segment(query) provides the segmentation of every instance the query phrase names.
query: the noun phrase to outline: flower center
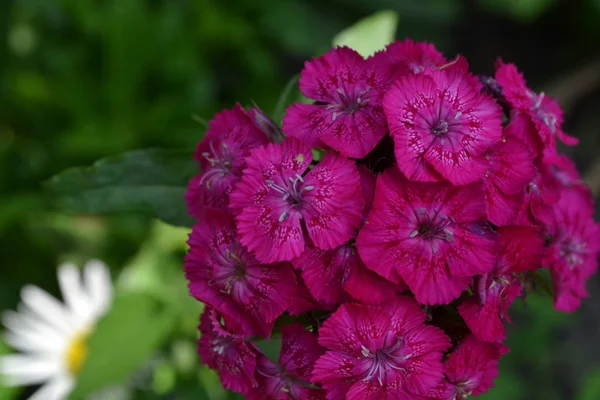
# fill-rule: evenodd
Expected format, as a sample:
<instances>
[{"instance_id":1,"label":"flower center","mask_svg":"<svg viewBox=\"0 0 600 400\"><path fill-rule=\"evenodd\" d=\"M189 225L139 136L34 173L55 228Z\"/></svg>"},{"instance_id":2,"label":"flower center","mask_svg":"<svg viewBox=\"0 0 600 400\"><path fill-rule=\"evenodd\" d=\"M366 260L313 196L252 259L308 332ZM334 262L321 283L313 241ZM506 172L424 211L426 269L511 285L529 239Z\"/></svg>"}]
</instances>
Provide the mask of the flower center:
<instances>
[{"instance_id":1,"label":"flower center","mask_svg":"<svg viewBox=\"0 0 600 400\"><path fill-rule=\"evenodd\" d=\"M452 223L451 219L438 213L432 215L425 211L417 211L417 223L415 229L409 233L409 237L413 238L418 236L424 239L430 240L435 239L439 239L451 242L453 241L453 232L448 228Z\"/></svg>"},{"instance_id":2,"label":"flower center","mask_svg":"<svg viewBox=\"0 0 600 400\"><path fill-rule=\"evenodd\" d=\"M217 285L221 288L220 291L225 294L230 294L235 283L236 283L242 280L246 277L246 266L241 256L237 254L236 250L232 251L228 248L224 252L221 250L217 250L216 256L220 269L209 281L209 285Z\"/></svg>"},{"instance_id":3,"label":"flower center","mask_svg":"<svg viewBox=\"0 0 600 400\"><path fill-rule=\"evenodd\" d=\"M437 136L441 136L447 134L448 132L449 125L447 121L445 120L441 120L433 127L432 128L432 133Z\"/></svg>"},{"instance_id":4,"label":"flower center","mask_svg":"<svg viewBox=\"0 0 600 400\"><path fill-rule=\"evenodd\" d=\"M210 147L210 152L203 152L202 155L210 164L210 166L205 172L199 183L201 185L206 184L207 189L211 189L212 184L215 179L224 178L230 173L233 159L233 153L226 142L222 142L221 145L215 148L213 140L208 143Z\"/></svg>"},{"instance_id":5,"label":"flower center","mask_svg":"<svg viewBox=\"0 0 600 400\"><path fill-rule=\"evenodd\" d=\"M529 92L529 96L532 102L530 109L536 116L540 120L549 127L552 132L555 133L557 121L556 115L552 112L546 109L543 105L543 101L545 97L545 93L541 91L539 95L533 92Z\"/></svg>"},{"instance_id":6,"label":"flower center","mask_svg":"<svg viewBox=\"0 0 600 400\"><path fill-rule=\"evenodd\" d=\"M586 243L581 243L575 240L571 239L562 244L560 252L560 256L566 260L569 265L571 269L575 267L584 263L584 256L586 245Z\"/></svg>"},{"instance_id":7,"label":"flower center","mask_svg":"<svg viewBox=\"0 0 600 400\"><path fill-rule=\"evenodd\" d=\"M78 375L88 354L88 346L87 342L91 333L87 330L84 330L73 337L67 348L65 355L65 361L68 371L74 376Z\"/></svg>"},{"instance_id":8,"label":"flower center","mask_svg":"<svg viewBox=\"0 0 600 400\"><path fill-rule=\"evenodd\" d=\"M372 88L368 87L357 94L353 93L348 93L348 91L342 88L336 88L337 96L336 103L327 105L328 110L333 108L340 110L332 113L332 121L336 119L338 115L343 114L351 114L360 108L364 106L368 105L369 101L365 96Z\"/></svg>"},{"instance_id":9,"label":"flower center","mask_svg":"<svg viewBox=\"0 0 600 400\"><path fill-rule=\"evenodd\" d=\"M401 351L403 347L404 341L402 338L397 338L392 346L385 348L379 349L372 354L367 347L362 346L361 353L365 358L369 359L370 365L362 381L369 381L376 378L381 386L386 379L386 375L394 371L400 371L405 369L404 366L406 360L410 358L413 354L402 354Z\"/></svg>"},{"instance_id":10,"label":"flower center","mask_svg":"<svg viewBox=\"0 0 600 400\"><path fill-rule=\"evenodd\" d=\"M282 196L282 200L287 203L287 208L279 215L279 222L281 222L288 218L291 210L303 204L302 196L303 192L312 190L315 188L310 185L304 185L304 179L298 173L293 177L288 177L288 181L284 181L284 185L280 185L271 179L266 181L268 187L274 190L274 191Z\"/></svg>"}]
</instances>

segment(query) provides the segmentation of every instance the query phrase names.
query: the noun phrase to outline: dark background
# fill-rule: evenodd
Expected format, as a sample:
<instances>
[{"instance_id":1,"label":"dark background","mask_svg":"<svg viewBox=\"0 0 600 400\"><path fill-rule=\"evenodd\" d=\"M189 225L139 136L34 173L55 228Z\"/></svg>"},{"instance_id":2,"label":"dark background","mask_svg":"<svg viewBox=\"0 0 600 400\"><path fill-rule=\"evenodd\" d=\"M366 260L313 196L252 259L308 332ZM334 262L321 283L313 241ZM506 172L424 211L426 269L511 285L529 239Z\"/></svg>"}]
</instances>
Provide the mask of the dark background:
<instances>
[{"instance_id":1,"label":"dark background","mask_svg":"<svg viewBox=\"0 0 600 400\"><path fill-rule=\"evenodd\" d=\"M116 275L148 238L151 221L141 215L69 216L52 211L41 192L40 183L67 167L89 164L97 159L137 148L155 146L174 148L195 146L204 129L190 118L194 113L206 119L221 108L253 101L270 113L287 81L302 68L303 61L326 50L337 32L371 13L385 9L395 10L401 15L397 37L431 41L449 57L459 52L467 57L475 73L491 73L496 57L518 64L532 87L558 97L565 110L565 130L582 141L579 147L566 149L597 193L600 188L600 80L600 0L311 0L4 0L0 2L0 228L0 309L15 308L20 287L29 281L56 293L55 266L65 258L87 259L94 256L106 260ZM512 352L502 361L503 374L487 399L600 400L600 281L596 278L588 284L591 296L577 313L568 316L551 310L551 300L535 297L516 307L509 340ZM181 251L171 254L175 265Z\"/></svg>"}]
</instances>

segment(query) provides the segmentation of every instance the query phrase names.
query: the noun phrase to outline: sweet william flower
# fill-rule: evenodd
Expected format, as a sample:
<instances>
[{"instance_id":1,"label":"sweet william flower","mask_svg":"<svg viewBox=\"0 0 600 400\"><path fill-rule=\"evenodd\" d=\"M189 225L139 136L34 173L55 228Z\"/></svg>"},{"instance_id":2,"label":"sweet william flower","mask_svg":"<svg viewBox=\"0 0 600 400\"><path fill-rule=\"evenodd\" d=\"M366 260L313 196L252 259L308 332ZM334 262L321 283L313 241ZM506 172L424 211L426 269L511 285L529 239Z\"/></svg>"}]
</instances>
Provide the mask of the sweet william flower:
<instances>
[{"instance_id":1,"label":"sweet william flower","mask_svg":"<svg viewBox=\"0 0 600 400\"><path fill-rule=\"evenodd\" d=\"M508 311L515 298L521 294L522 286L515 274L527 271L536 271L541 265L544 241L537 229L530 227L504 226L497 229L496 233L498 237L499 247L499 256L494 269L490 272L476 277L472 296L466 299L458 306L458 310L467 325L478 339L487 342L502 342L507 335L502 321L510 321Z\"/></svg>"},{"instance_id":2,"label":"sweet william flower","mask_svg":"<svg viewBox=\"0 0 600 400\"><path fill-rule=\"evenodd\" d=\"M458 187L447 183L408 182L395 168L390 168L378 177L373 208L357 239L357 247L361 258L368 268L394 282L404 281L420 303L429 305L449 303L467 289L475 275L486 273L493 269L496 259L496 242L492 235L480 233L477 228L486 217L484 190L480 183Z\"/></svg>"},{"instance_id":3,"label":"sweet william flower","mask_svg":"<svg viewBox=\"0 0 600 400\"><path fill-rule=\"evenodd\" d=\"M281 349L277 363L270 360L265 355L259 354L255 375L259 386L248 396L248 400L285 400L289 399L310 400L325 399L325 393L322 389L315 387L309 383L315 361L324 353L324 349L317 343L317 334L306 330L302 324L296 323L281 328L282 338Z\"/></svg>"},{"instance_id":4,"label":"sweet william flower","mask_svg":"<svg viewBox=\"0 0 600 400\"><path fill-rule=\"evenodd\" d=\"M202 172L191 180L185 195L189 213L197 219L201 218L204 206L226 210L229 202L228 198L234 186L240 178L245 165L245 157L249 155L251 149L269 142L267 135L262 131L257 123L262 122L266 124L255 111L250 115L238 104L231 109L226 109L216 114L210 122L206 135L198 145L195 154L195 158ZM255 122L251 116L258 118Z\"/></svg>"},{"instance_id":5,"label":"sweet william flower","mask_svg":"<svg viewBox=\"0 0 600 400\"><path fill-rule=\"evenodd\" d=\"M444 363L444 371L445 379L431 391L428 397L429 400L464 400L470 396L485 393L493 386L493 381L498 374L498 362L500 358L508 349L504 346L483 342L477 339L474 335L470 334L465 337L451 352Z\"/></svg>"},{"instance_id":6,"label":"sweet william flower","mask_svg":"<svg viewBox=\"0 0 600 400\"><path fill-rule=\"evenodd\" d=\"M256 254L258 260L265 263L292 260L304 251L306 242L305 233L315 246L323 250L332 249L348 241L355 233L362 219L363 200L358 170L355 163L331 151L313 168L309 169L312 159L312 148L291 137L280 144L273 144L253 150L247 161L248 167L244 170L242 179L231 196L230 206L235 214L241 243Z\"/></svg>"},{"instance_id":7,"label":"sweet william flower","mask_svg":"<svg viewBox=\"0 0 600 400\"><path fill-rule=\"evenodd\" d=\"M387 92L383 100L383 105L391 133L395 143L395 152L398 167L407 178L414 181L435 182L447 180L456 185L462 185L478 181L485 175L488 165L482 154L500 140L502 135L501 120L501 110L493 98L487 94L481 92L481 86L473 75L469 73L464 59L458 58L454 63L441 69L430 70L426 73L405 75L396 81Z\"/></svg>"},{"instance_id":8,"label":"sweet william flower","mask_svg":"<svg viewBox=\"0 0 600 400\"><path fill-rule=\"evenodd\" d=\"M494 145L484 154L489 166L483 180L486 197L487 219L498 226L514 224L525 197L525 188L536 176L536 171L532 154L525 145L513 132L522 128L518 123L511 122L504 130L505 134L501 141Z\"/></svg>"},{"instance_id":9,"label":"sweet william flower","mask_svg":"<svg viewBox=\"0 0 600 400\"><path fill-rule=\"evenodd\" d=\"M396 41L386 46L385 50L379 52L374 56L377 58L381 57L382 61L390 64L397 74L408 74L406 73L418 74L445 65L447 61L441 52L438 51L433 44L425 42L416 42L411 39L406 39L402 41Z\"/></svg>"},{"instance_id":10,"label":"sweet william flower","mask_svg":"<svg viewBox=\"0 0 600 400\"><path fill-rule=\"evenodd\" d=\"M550 239L544 255L544 265L550 269L553 279L555 294L554 306L558 311L573 312L580 306L581 298L589 296L585 287L586 281L598 270L598 255L600 251L600 225L594 221L592 217L593 213L588 196L584 195L577 191L563 191L561 199L552 208L552 213L545 225L549 230L548 235Z\"/></svg>"},{"instance_id":11,"label":"sweet william flower","mask_svg":"<svg viewBox=\"0 0 600 400\"><path fill-rule=\"evenodd\" d=\"M212 308L206 307L202 315L199 329L202 335L198 341L198 352L203 363L212 369L216 370L224 388L243 394L248 394L250 390L257 387L257 382L254 376L257 349L252 344L245 341L243 337L231 332L228 327L221 324L221 316Z\"/></svg>"},{"instance_id":12,"label":"sweet william flower","mask_svg":"<svg viewBox=\"0 0 600 400\"><path fill-rule=\"evenodd\" d=\"M504 63L500 58L496 64L496 70L495 79L502 87L503 94L507 101L516 109L530 117L536 128L544 146L543 153L553 157L556 153L556 138L568 145L577 145L578 139L568 135L562 129L563 117L563 113L556 100L547 95L543 92L537 93L528 88L525 80L514 64Z\"/></svg>"},{"instance_id":13,"label":"sweet william flower","mask_svg":"<svg viewBox=\"0 0 600 400\"><path fill-rule=\"evenodd\" d=\"M86 263L83 270L83 281L76 266L72 264L63 264L58 269L59 284L65 303L63 304L43 290L35 286L25 286L22 291L22 302L17 312L7 311L2 314L2 322L7 329L3 335L6 343L22 353L0 357L0 380L4 385L19 386L43 384L28 400L65 400L74 387L76 379L87 357L87 340L93 332L95 324L109 310L112 300L112 284L107 266L95 259Z\"/></svg>"},{"instance_id":14,"label":"sweet william flower","mask_svg":"<svg viewBox=\"0 0 600 400\"><path fill-rule=\"evenodd\" d=\"M326 353L316 361L313 373L313 382L320 383L327 390L327 400L357 400L368 399L411 400L419 396L424 396L443 378L442 354L450 345L449 340L439 328L424 324L426 315L415 301L407 297L399 296L395 299L382 305L343 304L323 325L319 331L319 344L327 349Z\"/></svg>"},{"instance_id":15,"label":"sweet william flower","mask_svg":"<svg viewBox=\"0 0 600 400\"><path fill-rule=\"evenodd\" d=\"M304 252L297 258L293 260L294 266L302 271L302 276L304 281L314 297L319 301L334 305L351 300L348 295L357 300L367 303L379 303L391 299L396 293L406 289L405 285L393 283L365 267L357 252L353 238L348 242L334 249L328 250L321 250L309 244ZM376 181L375 175L362 164L359 168L361 186L365 204L363 211L364 218L370 212L374 196Z\"/></svg>"},{"instance_id":16,"label":"sweet william flower","mask_svg":"<svg viewBox=\"0 0 600 400\"><path fill-rule=\"evenodd\" d=\"M385 116L382 109L381 100L390 80L389 69L372 59L365 60L358 52L347 47L339 47L331 50L322 56L306 62L299 81L300 89L305 96L317 102L313 104L297 103L289 107L283 120L283 130L288 136L297 138L314 147L327 146L337 150L344 156L354 158L362 158L372 150L388 131Z\"/></svg>"},{"instance_id":17,"label":"sweet william flower","mask_svg":"<svg viewBox=\"0 0 600 400\"><path fill-rule=\"evenodd\" d=\"M203 216L201 222L193 227L188 243L190 248L185 260L185 270L191 295L216 309L220 313L238 321L242 327L238 334L269 336L273 321L285 311L290 303L296 282L291 265L287 263L279 263L268 265L260 264L253 255L239 241L233 217L229 214L219 210L209 209Z\"/></svg>"}]
</instances>

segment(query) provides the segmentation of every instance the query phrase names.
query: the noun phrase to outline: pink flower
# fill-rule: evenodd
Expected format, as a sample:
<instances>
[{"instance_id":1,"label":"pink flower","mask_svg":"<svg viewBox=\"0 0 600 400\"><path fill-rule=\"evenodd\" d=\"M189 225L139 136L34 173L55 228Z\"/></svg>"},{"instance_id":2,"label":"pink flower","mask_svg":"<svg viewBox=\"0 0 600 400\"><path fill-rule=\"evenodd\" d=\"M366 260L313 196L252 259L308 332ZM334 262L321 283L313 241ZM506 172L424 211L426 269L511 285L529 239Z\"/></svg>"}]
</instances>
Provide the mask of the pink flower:
<instances>
[{"instance_id":1,"label":"pink flower","mask_svg":"<svg viewBox=\"0 0 600 400\"><path fill-rule=\"evenodd\" d=\"M540 226L542 222L550 219L552 214L552 209L561 196L561 184L550 169L550 165L546 163L541 159L537 159L535 164L536 172L534 179L526 185L524 199L517 216L517 225L523 225Z\"/></svg>"},{"instance_id":2,"label":"pink flower","mask_svg":"<svg viewBox=\"0 0 600 400\"><path fill-rule=\"evenodd\" d=\"M407 289L405 285L393 283L365 267L356 250L354 239L334 249L328 250L322 250L308 244L306 250L297 258L292 261L295 267L302 270L302 276L313 297L323 303L334 305L350 300L348 294L357 300L367 303L380 303L394 297L396 293ZM359 169L362 192L366 201L362 212L365 217L370 212L374 196L376 180L375 175L364 166L360 166Z\"/></svg>"},{"instance_id":3,"label":"pink flower","mask_svg":"<svg viewBox=\"0 0 600 400\"><path fill-rule=\"evenodd\" d=\"M367 267L393 282L404 281L421 304L448 304L468 288L473 276L489 272L493 269L496 259L494 236L479 231L479 226L486 217L484 192L481 184L474 184L458 187L445 183L430 183L408 182L396 169L392 168L379 175L373 208L357 239L357 248L362 259Z\"/></svg>"},{"instance_id":4,"label":"pink flower","mask_svg":"<svg viewBox=\"0 0 600 400\"><path fill-rule=\"evenodd\" d=\"M195 157L202 172L191 180L185 195L190 215L199 220L203 208L207 206L226 210L229 201L228 197L234 186L240 178L245 165L244 159L250 152L252 148L268 143L268 138L257 126L242 107L238 104L230 110L224 110L215 115L203 140L197 145Z\"/></svg>"},{"instance_id":5,"label":"pink flower","mask_svg":"<svg viewBox=\"0 0 600 400\"><path fill-rule=\"evenodd\" d=\"M598 255L600 251L600 225L594 222L592 218L593 209L589 207L590 201L588 196L583 196L579 191L563 191L561 199L552 208L552 214L546 225L550 230L549 235L551 239L544 257L544 264L550 269L553 279L555 294L555 308L560 311L571 312L579 307L581 299L588 296L585 286L586 281L595 273L598 267Z\"/></svg>"},{"instance_id":6,"label":"pink flower","mask_svg":"<svg viewBox=\"0 0 600 400\"><path fill-rule=\"evenodd\" d=\"M515 298L521 294L522 286L514 273L536 270L540 267L544 241L536 229L529 227L519 227L506 226L498 228L497 233L499 240L500 255L493 271L477 277L473 289L474 295L464 300L458 307L459 312L468 326L478 339L487 342L499 342L505 340L506 334L503 321L510 321L508 310Z\"/></svg>"},{"instance_id":7,"label":"pink flower","mask_svg":"<svg viewBox=\"0 0 600 400\"><path fill-rule=\"evenodd\" d=\"M378 63L370 59L366 60L357 52L347 47L339 47L331 50L322 56L306 62L299 82L302 93L309 98L315 100L314 104L297 103L289 107L283 120L283 130L288 136L300 139L312 147L323 147L323 144L335 149L345 156L355 158L362 158L374 148L387 132L387 126L381 105L381 99L389 83L390 78L386 68L380 68Z\"/></svg>"},{"instance_id":8,"label":"pink flower","mask_svg":"<svg viewBox=\"0 0 600 400\"><path fill-rule=\"evenodd\" d=\"M579 192L579 196L583 199L589 200L589 207L591 211L595 208L594 198L589 187L583 182L575 164L569 157L564 154L557 154L557 156L551 159L548 165L548 171L559 184L562 188L562 191L574 191Z\"/></svg>"},{"instance_id":9,"label":"pink flower","mask_svg":"<svg viewBox=\"0 0 600 400\"><path fill-rule=\"evenodd\" d=\"M277 364L263 355L259 355L255 376L259 387L248 396L248 400L277 400L296 399L300 400L325 399L325 393L322 389L311 387L310 382L311 374L315 361L324 353L324 349L317 343L317 334L306 331L302 324L297 323L282 327L282 342Z\"/></svg>"},{"instance_id":10,"label":"pink flower","mask_svg":"<svg viewBox=\"0 0 600 400\"><path fill-rule=\"evenodd\" d=\"M512 106L530 117L536 127L545 147L544 153L548 155L554 155L556 152L556 136L564 143L568 145L577 145L578 139L568 135L562 130L563 117L563 113L559 105L554 99L542 92L538 94L529 89L523 76L517 69L515 65L510 63L506 64L499 59L496 65L496 73L495 78L502 87L504 96Z\"/></svg>"},{"instance_id":11,"label":"pink flower","mask_svg":"<svg viewBox=\"0 0 600 400\"><path fill-rule=\"evenodd\" d=\"M404 74L409 73L418 74L434 68L443 66L447 62L442 53L437 50L433 44L425 42L416 42L410 39L406 39L402 41L396 41L388 45L384 51L377 53L375 57L385 57L389 63L393 64L393 68Z\"/></svg>"},{"instance_id":12,"label":"pink flower","mask_svg":"<svg viewBox=\"0 0 600 400\"><path fill-rule=\"evenodd\" d=\"M394 297L396 293L407 289L403 284L395 284L365 267L356 250L354 243L348 243L332 250L321 250L309 244L303 254L293 261L294 266L302 270L302 276L313 297L320 302L333 305L349 301L349 295L358 300L367 303L380 303Z\"/></svg>"},{"instance_id":13,"label":"pink flower","mask_svg":"<svg viewBox=\"0 0 600 400\"><path fill-rule=\"evenodd\" d=\"M202 222L194 227L188 242L190 248L185 260L185 269L190 291L193 296L215 308L222 314L239 322L241 326L239 334L268 336L273 326L273 321L286 310L296 289L296 281L290 264L284 263L263 266L238 240L233 217L223 211L211 209L203 215Z\"/></svg>"},{"instance_id":14,"label":"pink flower","mask_svg":"<svg viewBox=\"0 0 600 400\"><path fill-rule=\"evenodd\" d=\"M441 400L463 400L472 395L477 395L482 393L486 393L489 388L493 387L493 382L498 374L498 362L505 349L501 346L483 342L478 340L474 335L468 335L455 347L446 360L444 364L444 370L446 378L430 395L430 399Z\"/></svg>"},{"instance_id":15,"label":"pink flower","mask_svg":"<svg viewBox=\"0 0 600 400\"><path fill-rule=\"evenodd\" d=\"M334 248L348 241L355 233L362 219L362 210L364 206L357 167L353 162L333 153L327 153L318 164L307 172L312 159L311 148L295 139L287 139L281 145L273 144L253 150L247 161L248 166L230 199L230 205L236 216L240 242L254 252L258 260L265 263L290 260L300 255L305 250L305 231L316 247L325 250Z\"/></svg>"},{"instance_id":16,"label":"pink flower","mask_svg":"<svg viewBox=\"0 0 600 400\"><path fill-rule=\"evenodd\" d=\"M398 296L394 301L379 306L356 304L343 304L323 325L319 331L319 344L329 350L316 362L313 373L313 382L320 382L326 390L328 400L357 400L368 399L411 400L418 396L423 396L442 379L443 373L441 360L443 353L450 345L449 340L439 328L424 324L426 315L414 301L407 297Z\"/></svg>"},{"instance_id":17,"label":"pink flower","mask_svg":"<svg viewBox=\"0 0 600 400\"><path fill-rule=\"evenodd\" d=\"M198 342L198 352L203 363L216 370L224 388L240 393L247 394L251 389L256 387L257 383L254 377L254 372L256 365L256 349L240 336L229 332L226 328L221 325L217 312L213 309L206 307L201 317L201 322L200 326L201 336Z\"/></svg>"},{"instance_id":18,"label":"pink flower","mask_svg":"<svg viewBox=\"0 0 600 400\"><path fill-rule=\"evenodd\" d=\"M510 134L512 130L509 125L505 130L506 136L498 143L486 152L485 156L489 164L489 168L483 180L486 197L486 208L488 216L488 220L498 226L514 224L519 210L524 201L525 187L537 176L533 161L533 157L522 141Z\"/></svg>"},{"instance_id":19,"label":"pink flower","mask_svg":"<svg viewBox=\"0 0 600 400\"><path fill-rule=\"evenodd\" d=\"M312 311L321 311L323 310L332 311L334 307L333 306L319 303L311 294L309 290L306 286L301 275L301 271L295 269L297 283L296 288L287 311L291 315L296 316L311 312Z\"/></svg>"},{"instance_id":20,"label":"pink flower","mask_svg":"<svg viewBox=\"0 0 600 400\"><path fill-rule=\"evenodd\" d=\"M460 58L453 64L443 69L432 70L425 74L403 76L391 86L384 97L383 105L392 136L395 142L395 151L398 167L408 179L416 181L433 182L447 180L456 185L462 185L481 180L489 167L482 154L500 140L502 134L501 121L501 110L492 97L480 91L481 86L471 74L466 71L466 62Z\"/></svg>"}]
</instances>

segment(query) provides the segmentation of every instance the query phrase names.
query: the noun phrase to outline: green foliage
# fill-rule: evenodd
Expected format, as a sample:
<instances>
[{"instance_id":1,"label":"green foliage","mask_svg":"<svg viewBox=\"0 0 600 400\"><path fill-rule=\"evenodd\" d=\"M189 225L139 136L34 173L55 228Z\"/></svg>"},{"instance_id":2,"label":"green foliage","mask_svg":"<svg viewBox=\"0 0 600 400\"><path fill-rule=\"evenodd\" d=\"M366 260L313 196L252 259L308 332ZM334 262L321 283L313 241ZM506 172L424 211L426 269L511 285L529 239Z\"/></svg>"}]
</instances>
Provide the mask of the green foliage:
<instances>
[{"instance_id":1,"label":"green foliage","mask_svg":"<svg viewBox=\"0 0 600 400\"><path fill-rule=\"evenodd\" d=\"M543 13L548 10L551 6L556 5L557 0L484 0L480 0L483 6L492 10L507 13L514 18L522 20L532 20L539 17Z\"/></svg>"},{"instance_id":2,"label":"green foliage","mask_svg":"<svg viewBox=\"0 0 600 400\"><path fill-rule=\"evenodd\" d=\"M376 52L385 48L385 46L393 41L395 37L399 18L397 13L393 11L381 11L361 20L350 27L345 29L333 38L333 44L337 46L347 46L355 50L365 57L372 55Z\"/></svg>"},{"instance_id":3,"label":"green foliage","mask_svg":"<svg viewBox=\"0 0 600 400\"><path fill-rule=\"evenodd\" d=\"M2 379L0 376L0 400L8 400L12 399L19 390L18 388L14 387L6 387L2 385ZM9 348L8 348L0 337L0 356L5 354L9 354L10 352Z\"/></svg>"},{"instance_id":4,"label":"green foliage","mask_svg":"<svg viewBox=\"0 0 600 400\"><path fill-rule=\"evenodd\" d=\"M175 151L153 149L149 150L138 150L116 157L112 157L98 161L93 166L84 168L73 168L53 177L46 184L57 206L64 211L86 213L103 213L121 211L138 211L148 213L176 226L191 226L192 220L188 215L183 197L188 181L197 170L192 151Z\"/></svg>"},{"instance_id":5,"label":"green foliage","mask_svg":"<svg viewBox=\"0 0 600 400\"><path fill-rule=\"evenodd\" d=\"M89 340L89 355L78 378L76 387L71 398L76 399L84 398L97 390L123 381L144 362L148 361L158 347L167 336L172 326L173 314L162 304L149 295L138 293L129 293L116 298L112 307L108 314L100 320L94 332Z\"/></svg>"},{"instance_id":6,"label":"green foliage","mask_svg":"<svg viewBox=\"0 0 600 400\"><path fill-rule=\"evenodd\" d=\"M590 372L583 382L580 390L575 400L596 400L600 399L600 366L594 370Z\"/></svg>"}]
</instances>

